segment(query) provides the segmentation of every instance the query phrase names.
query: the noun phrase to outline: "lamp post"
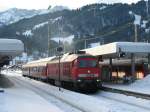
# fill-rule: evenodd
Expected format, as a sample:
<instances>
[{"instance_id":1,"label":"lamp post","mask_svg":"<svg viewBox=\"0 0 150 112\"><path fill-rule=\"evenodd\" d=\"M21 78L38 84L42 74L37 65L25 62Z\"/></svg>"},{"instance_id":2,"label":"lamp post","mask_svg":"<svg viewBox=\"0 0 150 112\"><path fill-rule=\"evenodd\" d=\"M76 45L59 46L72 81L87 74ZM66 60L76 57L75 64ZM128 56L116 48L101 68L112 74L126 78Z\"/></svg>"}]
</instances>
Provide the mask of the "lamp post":
<instances>
[{"instance_id":1,"label":"lamp post","mask_svg":"<svg viewBox=\"0 0 150 112\"><path fill-rule=\"evenodd\" d=\"M61 61L60 63L61 56L60 58L61 54L61 51L62 53L63 49L60 45L60 39L59 42L59 47L57 49L58 54L59 58L59 62L58 73L58 79L59 85L58 83L59 89L60 92L61 90L60 86L61 88L61 76L60 72L61 68Z\"/></svg>"},{"instance_id":2,"label":"lamp post","mask_svg":"<svg viewBox=\"0 0 150 112\"><path fill-rule=\"evenodd\" d=\"M149 17L149 0L144 1L146 2L146 8L147 16L147 20Z\"/></svg>"},{"instance_id":3,"label":"lamp post","mask_svg":"<svg viewBox=\"0 0 150 112\"><path fill-rule=\"evenodd\" d=\"M48 37L47 42L47 51L48 49L47 53L48 52L47 56L49 57L50 52L49 49L49 37L50 39L49 32L50 28L49 27L49 20L48 22L48 26L47 31L48 29L47 34L47 39Z\"/></svg>"},{"instance_id":4,"label":"lamp post","mask_svg":"<svg viewBox=\"0 0 150 112\"><path fill-rule=\"evenodd\" d=\"M50 38L50 31L51 33L50 28L50 21L52 20L48 19L48 29L47 27L48 31L48 36L47 34L48 38L48 44L47 42L48 46L48 58L50 54L50 42L49 44ZM51 6L50 7L49 5L48 10L51 10Z\"/></svg>"}]
</instances>

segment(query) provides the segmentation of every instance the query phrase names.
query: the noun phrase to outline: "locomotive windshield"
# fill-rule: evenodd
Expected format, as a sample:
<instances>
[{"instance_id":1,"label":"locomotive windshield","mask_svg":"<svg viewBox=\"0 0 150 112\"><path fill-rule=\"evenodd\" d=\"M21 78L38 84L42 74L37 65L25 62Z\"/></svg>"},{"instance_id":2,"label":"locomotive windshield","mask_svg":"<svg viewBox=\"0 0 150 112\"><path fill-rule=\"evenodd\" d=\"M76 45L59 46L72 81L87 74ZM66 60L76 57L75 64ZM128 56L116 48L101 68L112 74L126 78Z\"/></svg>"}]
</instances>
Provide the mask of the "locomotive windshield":
<instances>
[{"instance_id":1,"label":"locomotive windshield","mask_svg":"<svg viewBox=\"0 0 150 112\"><path fill-rule=\"evenodd\" d=\"M83 68L84 67L96 67L97 65L97 61L95 60L90 60L86 59L88 60L84 59L85 60L81 59L83 60L79 60L79 67Z\"/></svg>"}]
</instances>

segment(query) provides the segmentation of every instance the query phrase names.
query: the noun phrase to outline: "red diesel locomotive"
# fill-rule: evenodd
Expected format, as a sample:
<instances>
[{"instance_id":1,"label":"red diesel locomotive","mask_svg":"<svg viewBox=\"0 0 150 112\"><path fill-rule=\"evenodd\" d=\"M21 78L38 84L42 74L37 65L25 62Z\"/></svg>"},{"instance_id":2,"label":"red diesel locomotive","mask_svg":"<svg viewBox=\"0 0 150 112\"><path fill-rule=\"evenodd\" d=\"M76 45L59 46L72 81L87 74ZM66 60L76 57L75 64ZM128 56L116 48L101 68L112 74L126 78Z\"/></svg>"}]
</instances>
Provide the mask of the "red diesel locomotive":
<instances>
[{"instance_id":1,"label":"red diesel locomotive","mask_svg":"<svg viewBox=\"0 0 150 112\"><path fill-rule=\"evenodd\" d=\"M59 84L64 85L70 85L70 84L74 87L80 89L87 89L85 90L92 89L98 89L101 85L100 75L100 71L98 61L96 57L86 54L77 54L67 53L60 58L60 64L59 62L59 58L57 57L53 57L40 60L27 63L28 64L23 65L23 75L32 78L47 80L57 85Z\"/></svg>"}]
</instances>

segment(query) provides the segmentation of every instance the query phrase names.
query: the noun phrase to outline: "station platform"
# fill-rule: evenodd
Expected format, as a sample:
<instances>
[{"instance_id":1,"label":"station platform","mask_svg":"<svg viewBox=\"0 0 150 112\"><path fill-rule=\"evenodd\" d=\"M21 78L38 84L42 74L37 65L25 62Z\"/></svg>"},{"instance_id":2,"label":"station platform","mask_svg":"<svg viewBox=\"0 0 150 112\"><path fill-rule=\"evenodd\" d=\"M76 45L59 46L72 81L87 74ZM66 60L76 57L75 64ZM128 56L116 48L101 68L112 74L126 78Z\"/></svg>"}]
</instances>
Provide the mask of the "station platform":
<instances>
[{"instance_id":1,"label":"station platform","mask_svg":"<svg viewBox=\"0 0 150 112\"><path fill-rule=\"evenodd\" d=\"M126 84L119 84L107 83L103 83L103 87L115 89L120 90L128 91L142 94L150 95L150 87L149 89L150 85L150 75L149 75L143 79L135 81L134 83Z\"/></svg>"}]
</instances>

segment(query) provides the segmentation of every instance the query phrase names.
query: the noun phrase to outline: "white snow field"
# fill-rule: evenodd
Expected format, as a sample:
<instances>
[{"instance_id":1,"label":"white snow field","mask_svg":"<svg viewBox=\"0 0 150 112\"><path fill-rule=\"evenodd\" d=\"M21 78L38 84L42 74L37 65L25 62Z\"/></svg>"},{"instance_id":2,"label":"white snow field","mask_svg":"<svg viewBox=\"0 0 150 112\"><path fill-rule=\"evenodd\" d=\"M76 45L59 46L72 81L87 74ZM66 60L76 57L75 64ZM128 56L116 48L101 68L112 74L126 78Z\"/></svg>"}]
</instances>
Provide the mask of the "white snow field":
<instances>
[{"instance_id":1,"label":"white snow field","mask_svg":"<svg viewBox=\"0 0 150 112\"><path fill-rule=\"evenodd\" d=\"M34 92L21 86L22 85L15 84L15 86L8 88L0 88L4 90L4 92L0 92L0 112L64 112L58 107L57 107L53 104L49 102L48 102L44 99ZM19 70L18 73L14 74L17 75L19 74Z\"/></svg>"},{"instance_id":2,"label":"white snow field","mask_svg":"<svg viewBox=\"0 0 150 112\"><path fill-rule=\"evenodd\" d=\"M33 92L29 90L25 89L21 87L12 87L14 88L4 89L4 93L0 93L0 112L44 112L42 111L47 112L64 112L59 109L59 108L54 105L50 103L49 103L39 96Z\"/></svg>"},{"instance_id":3,"label":"white snow field","mask_svg":"<svg viewBox=\"0 0 150 112\"><path fill-rule=\"evenodd\" d=\"M127 85L121 84L123 85L119 84L106 84L103 86L108 87L109 87L122 90L126 90L134 92L146 94L150 94L150 74L148 75L143 79L139 80L138 80L131 84Z\"/></svg>"},{"instance_id":4,"label":"white snow field","mask_svg":"<svg viewBox=\"0 0 150 112\"><path fill-rule=\"evenodd\" d=\"M24 112L22 111L5 111L9 106L15 108L13 107L17 105L18 109L27 102L30 104L29 102L31 98L31 103L33 104L33 108L35 105L39 105L37 106L36 107L37 111L39 112L38 108L45 109L49 108L47 106L54 111L61 112L62 110L65 112L149 112L150 109L149 104L150 106L150 101L148 100L133 97L124 95L106 92L100 91L94 94L85 95L85 94L78 93L64 89L61 88L61 91L59 91L58 87L52 86L48 84L38 81L33 80L28 78L25 78L21 76L16 76L20 74L18 72L16 75L15 71L11 71L11 74L8 70L7 74L7 78L8 76L10 80L15 83L19 86L20 86L20 90L19 87L14 87L19 90L14 90L14 95L12 88L7 90L8 89L4 90L7 92L3 93L0 93L2 98L1 102L0 103L4 105L5 104L6 106L0 106L3 110L2 112ZM6 98L5 94L7 93L8 90L9 96L8 94L9 97L7 101L5 100ZM17 99L18 102L20 99L20 103L14 104L16 102L12 102ZM25 112L31 112L26 109L28 108L22 108L27 111ZM29 107L28 109L33 111L35 111L31 109L35 109ZM8 105L9 99L11 105L12 106ZM26 88L26 91L21 89ZM51 100L52 103L48 104ZM21 99L21 96L23 96L23 99ZM70 105L70 107L68 106L66 105ZM43 111L40 111L40 112L44 112ZM49 102L47 102L45 101L49 101ZM45 112L47 112L48 111L44 111ZM6 70L5 73L6 75ZM40 98L38 97L41 96Z\"/></svg>"}]
</instances>

